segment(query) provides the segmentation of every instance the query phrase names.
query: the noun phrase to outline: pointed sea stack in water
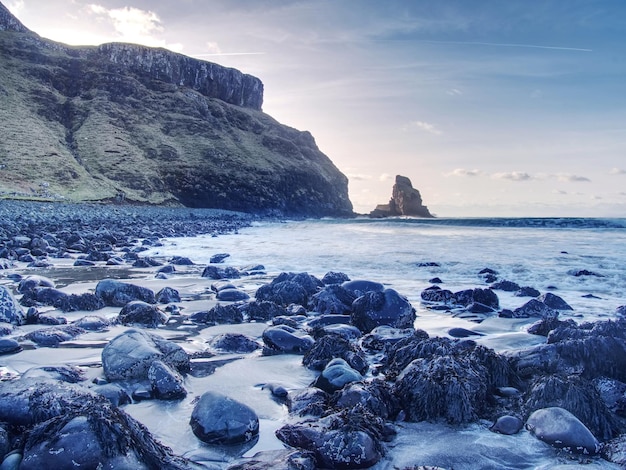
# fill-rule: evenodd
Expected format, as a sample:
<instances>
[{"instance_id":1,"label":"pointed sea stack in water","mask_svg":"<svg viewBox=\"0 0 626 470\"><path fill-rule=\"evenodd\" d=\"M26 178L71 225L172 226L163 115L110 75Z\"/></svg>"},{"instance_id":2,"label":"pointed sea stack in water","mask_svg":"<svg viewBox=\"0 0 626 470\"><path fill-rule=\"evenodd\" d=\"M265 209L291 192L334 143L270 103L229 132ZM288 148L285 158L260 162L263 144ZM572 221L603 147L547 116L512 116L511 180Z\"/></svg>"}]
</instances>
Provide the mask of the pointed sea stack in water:
<instances>
[{"instance_id":1,"label":"pointed sea stack in water","mask_svg":"<svg viewBox=\"0 0 626 470\"><path fill-rule=\"evenodd\" d=\"M368 215L372 218L381 218L393 216L410 216L428 218L434 217L429 211L427 207L422 204L422 199L418 190L413 187L409 178L397 174L392 192L392 196L388 204L380 204Z\"/></svg>"}]
</instances>

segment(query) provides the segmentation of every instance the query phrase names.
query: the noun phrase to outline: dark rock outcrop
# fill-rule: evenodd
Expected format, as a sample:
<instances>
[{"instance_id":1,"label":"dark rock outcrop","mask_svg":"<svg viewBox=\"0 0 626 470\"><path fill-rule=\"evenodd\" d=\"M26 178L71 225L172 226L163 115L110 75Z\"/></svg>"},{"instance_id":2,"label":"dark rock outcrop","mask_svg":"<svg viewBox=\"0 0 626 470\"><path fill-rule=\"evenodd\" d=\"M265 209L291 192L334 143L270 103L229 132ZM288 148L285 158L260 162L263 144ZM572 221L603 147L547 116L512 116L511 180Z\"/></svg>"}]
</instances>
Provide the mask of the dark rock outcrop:
<instances>
[{"instance_id":1,"label":"dark rock outcrop","mask_svg":"<svg viewBox=\"0 0 626 470\"><path fill-rule=\"evenodd\" d=\"M282 125L262 112L263 83L257 78L239 71L158 48L118 43L76 47L50 41L28 30L4 6L0 5L0 79L3 104L0 110L0 151L3 156L0 184L5 191L26 197L61 199L70 196L77 201L123 202L225 209L248 212L301 216L350 216L354 213L348 195L348 180L318 148L312 134Z\"/></svg>"},{"instance_id":2,"label":"dark rock outcrop","mask_svg":"<svg viewBox=\"0 0 626 470\"><path fill-rule=\"evenodd\" d=\"M417 217L432 218L433 216L429 211L427 207L422 204L422 199L419 191L413 187L410 179L404 176L397 175L395 181L392 191L392 196L388 204L380 204L368 215L372 218L380 218L392 216L412 216Z\"/></svg>"}]
</instances>

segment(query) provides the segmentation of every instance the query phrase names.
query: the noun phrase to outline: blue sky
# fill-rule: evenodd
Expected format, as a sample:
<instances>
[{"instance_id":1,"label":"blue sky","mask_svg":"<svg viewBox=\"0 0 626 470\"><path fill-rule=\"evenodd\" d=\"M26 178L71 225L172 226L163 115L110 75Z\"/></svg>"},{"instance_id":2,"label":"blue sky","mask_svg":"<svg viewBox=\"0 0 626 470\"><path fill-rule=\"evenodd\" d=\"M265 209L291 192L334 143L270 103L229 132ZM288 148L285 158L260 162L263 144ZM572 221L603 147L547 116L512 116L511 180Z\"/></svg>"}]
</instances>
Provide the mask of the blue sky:
<instances>
[{"instance_id":1,"label":"blue sky","mask_svg":"<svg viewBox=\"0 0 626 470\"><path fill-rule=\"evenodd\" d=\"M408 175L430 209L439 216L626 216L626 2L619 0L508 0L373 1L369 0L298 1L278 0L4 0L5 5L28 27L42 36L72 44L96 44L120 40L158 46L235 68L259 77L265 84L264 111L286 125L312 132L319 146L350 179L350 196L357 211L367 212L390 198L394 174Z\"/></svg>"}]
</instances>

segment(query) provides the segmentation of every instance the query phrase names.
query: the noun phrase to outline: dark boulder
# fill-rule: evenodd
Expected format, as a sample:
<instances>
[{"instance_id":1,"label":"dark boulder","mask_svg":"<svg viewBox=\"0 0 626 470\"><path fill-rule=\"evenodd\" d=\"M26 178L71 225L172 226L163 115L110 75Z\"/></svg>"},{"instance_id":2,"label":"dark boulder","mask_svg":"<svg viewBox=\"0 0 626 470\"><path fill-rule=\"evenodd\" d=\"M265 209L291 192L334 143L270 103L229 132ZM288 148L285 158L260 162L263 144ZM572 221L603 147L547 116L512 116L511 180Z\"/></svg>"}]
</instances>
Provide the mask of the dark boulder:
<instances>
[{"instance_id":1,"label":"dark boulder","mask_svg":"<svg viewBox=\"0 0 626 470\"><path fill-rule=\"evenodd\" d=\"M353 302L351 315L352 323L364 333L368 333L376 327L383 325L391 326L397 328L411 328L416 318L415 310L406 298L392 289L386 289L381 292L370 292L358 298Z\"/></svg>"},{"instance_id":2,"label":"dark boulder","mask_svg":"<svg viewBox=\"0 0 626 470\"><path fill-rule=\"evenodd\" d=\"M190 423L193 433L201 440L209 444L230 445L248 442L256 438L259 431L259 421L255 412L247 406L230 398L214 392L205 392L195 405L191 415Z\"/></svg>"},{"instance_id":3,"label":"dark boulder","mask_svg":"<svg viewBox=\"0 0 626 470\"><path fill-rule=\"evenodd\" d=\"M328 285L322 290L312 295L309 301L308 306L309 310L322 314L343 314L350 313L352 309L352 304L357 297L350 291L337 284L331 284L333 285Z\"/></svg>"},{"instance_id":4,"label":"dark boulder","mask_svg":"<svg viewBox=\"0 0 626 470\"><path fill-rule=\"evenodd\" d=\"M350 280L352 281L347 281L341 284L344 289L352 293L355 297L359 297L369 292L382 292L384 289L384 285L380 283L374 281L364 280Z\"/></svg>"},{"instance_id":5,"label":"dark boulder","mask_svg":"<svg viewBox=\"0 0 626 470\"><path fill-rule=\"evenodd\" d=\"M209 262L213 264L223 263L226 258L230 257L230 254L226 253L217 253L219 254L212 255L210 258Z\"/></svg>"},{"instance_id":6,"label":"dark boulder","mask_svg":"<svg viewBox=\"0 0 626 470\"><path fill-rule=\"evenodd\" d=\"M440 288L439 286L432 286L428 288L423 290L420 295L422 300L423 301L430 304L442 304L448 306L450 306L456 303L456 299L454 293L449 290Z\"/></svg>"},{"instance_id":7,"label":"dark boulder","mask_svg":"<svg viewBox=\"0 0 626 470\"><path fill-rule=\"evenodd\" d=\"M351 469L368 468L379 462L384 454L383 440L390 440L390 432L383 420L369 413L360 407L354 409L342 411L317 420L308 420L293 424L288 424L276 431L276 436L283 442L289 446L308 451L314 454L318 468L334 468Z\"/></svg>"},{"instance_id":8,"label":"dark boulder","mask_svg":"<svg viewBox=\"0 0 626 470\"><path fill-rule=\"evenodd\" d=\"M196 323L203 323L211 325L222 324L232 324L243 323L244 317L237 305L233 304L227 305L216 305L209 310L196 312L190 315L189 320Z\"/></svg>"},{"instance_id":9,"label":"dark boulder","mask_svg":"<svg viewBox=\"0 0 626 470\"><path fill-rule=\"evenodd\" d=\"M241 273L238 269L233 267L229 267L223 268L211 265L209 265L202 271L201 277L206 278L217 280L224 279L237 279L241 277Z\"/></svg>"},{"instance_id":10,"label":"dark boulder","mask_svg":"<svg viewBox=\"0 0 626 470\"><path fill-rule=\"evenodd\" d=\"M230 288L226 289L223 289L218 292L215 299L222 301L227 301L234 302L247 300L251 297L247 293L239 289L235 288Z\"/></svg>"},{"instance_id":11,"label":"dark boulder","mask_svg":"<svg viewBox=\"0 0 626 470\"><path fill-rule=\"evenodd\" d=\"M346 339L335 335L328 335L320 338L314 344L303 356L303 365L312 370L323 370L332 359L339 358L345 360L352 368L356 369L359 373L364 374L369 367L366 356L360 348Z\"/></svg>"},{"instance_id":12,"label":"dark boulder","mask_svg":"<svg viewBox=\"0 0 626 470\"><path fill-rule=\"evenodd\" d=\"M549 307L555 310L573 310L571 306L560 297L554 294L550 293L546 293L540 296L536 299L542 302Z\"/></svg>"},{"instance_id":13,"label":"dark boulder","mask_svg":"<svg viewBox=\"0 0 626 470\"><path fill-rule=\"evenodd\" d=\"M267 327L263 332L262 337L264 344L264 354L268 355L284 353L295 354L304 354L313 346L314 342L313 338L304 331L295 329L285 325Z\"/></svg>"},{"instance_id":14,"label":"dark boulder","mask_svg":"<svg viewBox=\"0 0 626 470\"><path fill-rule=\"evenodd\" d=\"M520 285L512 281L506 280L502 280L491 284L490 288L494 290L501 290L507 292L515 292L520 290Z\"/></svg>"},{"instance_id":15,"label":"dark boulder","mask_svg":"<svg viewBox=\"0 0 626 470\"><path fill-rule=\"evenodd\" d=\"M518 416L505 415L498 418L495 422L489 429L494 432L506 435L511 435L516 434L523 428L524 422Z\"/></svg>"},{"instance_id":16,"label":"dark boulder","mask_svg":"<svg viewBox=\"0 0 626 470\"><path fill-rule=\"evenodd\" d=\"M190 362L187 353L177 344L152 333L139 330L130 329L114 338L102 349L102 363L105 376L111 380L147 379L149 369L153 361L160 360L178 372L189 372Z\"/></svg>"},{"instance_id":17,"label":"dark boulder","mask_svg":"<svg viewBox=\"0 0 626 470\"><path fill-rule=\"evenodd\" d=\"M0 355L13 354L21 351L22 349L19 343L15 339L9 338L0 338Z\"/></svg>"},{"instance_id":18,"label":"dark boulder","mask_svg":"<svg viewBox=\"0 0 626 470\"><path fill-rule=\"evenodd\" d=\"M540 296L540 291L532 287L526 286L522 286L514 295L517 297L531 297L535 298L539 296Z\"/></svg>"},{"instance_id":19,"label":"dark boulder","mask_svg":"<svg viewBox=\"0 0 626 470\"><path fill-rule=\"evenodd\" d=\"M544 318L556 318L558 315L558 311L550 307L544 303L536 299L531 299L523 305L513 310L513 318L529 318L533 317Z\"/></svg>"},{"instance_id":20,"label":"dark boulder","mask_svg":"<svg viewBox=\"0 0 626 470\"><path fill-rule=\"evenodd\" d=\"M591 382L576 375L554 374L540 377L532 382L525 396L524 408L528 414L538 409L552 407L562 408L576 415L594 435L604 440L614 437L618 434L626 431L618 422L609 409L596 388Z\"/></svg>"},{"instance_id":21,"label":"dark boulder","mask_svg":"<svg viewBox=\"0 0 626 470\"><path fill-rule=\"evenodd\" d=\"M122 307L132 301L137 300L152 304L156 304L156 299L153 291L147 288L110 279L106 279L99 282L96 287L95 294L102 298L107 306Z\"/></svg>"},{"instance_id":22,"label":"dark boulder","mask_svg":"<svg viewBox=\"0 0 626 470\"><path fill-rule=\"evenodd\" d=\"M181 298L179 293L176 289L169 287L165 287L158 291L156 295L156 300L158 303L165 304L177 302L181 302Z\"/></svg>"},{"instance_id":23,"label":"dark boulder","mask_svg":"<svg viewBox=\"0 0 626 470\"><path fill-rule=\"evenodd\" d=\"M159 399L166 400L175 400L184 398L187 394L183 384L183 380L179 373L163 362L159 360L155 360L151 364L148 370L148 379L150 382L154 396Z\"/></svg>"},{"instance_id":24,"label":"dark boulder","mask_svg":"<svg viewBox=\"0 0 626 470\"><path fill-rule=\"evenodd\" d=\"M108 329L110 325L110 321L104 317L92 315L88 315L90 316L85 316L73 322L72 321L72 325L79 327L85 330L92 331L104 331Z\"/></svg>"},{"instance_id":25,"label":"dark boulder","mask_svg":"<svg viewBox=\"0 0 626 470\"><path fill-rule=\"evenodd\" d=\"M48 287L52 288L55 287L54 282L50 279L46 277L38 275L30 275L20 280L18 287L18 292L23 294L30 290L39 287Z\"/></svg>"},{"instance_id":26,"label":"dark boulder","mask_svg":"<svg viewBox=\"0 0 626 470\"><path fill-rule=\"evenodd\" d=\"M598 441L586 426L574 415L565 409L557 407L546 408L540 409L531 414L526 423L526 427L530 433L539 439L553 446L575 454L594 455L601 449Z\"/></svg>"},{"instance_id":27,"label":"dark boulder","mask_svg":"<svg viewBox=\"0 0 626 470\"><path fill-rule=\"evenodd\" d=\"M25 322L25 316L21 307L8 289L4 286L0 285L0 322L4 322L16 325L20 325Z\"/></svg>"},{"instance_id":28,"label":"dark boulder","mask_svg":"<svg viewBox=\"0 0 626 470\"><path fill-rule=\"evenodd\" d=\"M186 257L178 256L173 256L169 261L170 264L175 265L187 266L194 265L193 261Z\"/></svg>"},{"instance_id":29,"label":"dark boulder","mask_svg":"<svg viewBox=\"0 0 626 470\"><path fill-rule=\"evenodd\" d=\"M341 284L351 280L347 274L341 272L337 272L329 271L323 277L321 281L324 285Z\"/></svg>"},{"instance_id":30,"label":"dark boulder","mask_svg":"<svg viewBox=\"0 0 626 470\"><path fill-rule=\"evenodd\" d=\"M100 297L91 293L84 293L82 294L71 294L62 298L60 302L56 306L64 312L85 311L93 311L101 309L106 306L104 300Z\"/></svg>"},{"instance_id":31,"label":"dark boulder","mask_svg":"<svg viewBox=\"0 0 626 470\"><path fill-rule=\"evenodd\" d=\"M313 416L321 416L326 413L329 405L330 395L321 389L314 387L309 387L304 389L298 390L289 394L287 404L290 413L300 416L304 416L308 415Z\"/></svg>"},{"instance_id":32,"label":"dark boulder","mask_svg":"<svg viewBox=\"0 0 626 470\"><path fill-rule=\"evenodd\" d=\"M258 321L263 322L271 320L276 317L287 315L287 310L282 306L270 301L260 301L256 301L246 302L239 307L239 310L247 317L249 321Z\"/></svg>"},{"instance_id":33,"label":"dark boulder","mask_svg":"<svg viewBox=\"0 0 626 470\"><path fill-rule=\"evenodd\" d=\"M332 393L343 388L346 385L353 382L360 382L365 378L357 371L349 366L347 362L340 358L335 358L328 363L322 372L310 386L320 388L328 393Z\"/></svg>"},{"instance_id":34,"label":"dark boulder","mask_svg":"<svg viewBox=\"0 0 626 470\"><path fill-rule=\"evenodd\" d=\"M253 352L261 347L257 341L245 335L236 333L223 333L212 338L208 343L211 348L224 352L243 354Z\"/></svg>"},{"instance_id":35,"label":"dark boulder","mask_svg":"<svg viewBox=\"0 0 626 470\"><path fill-rule=\"evenodd\" d=\"M286 306L290 304L295 304L307 306L309 297L315 293L319 288L323 287L322 282L313 276L307 273L285 273L283 272L269 283L262 286L256 291L256 300L262 300L271 301L280 305Z\"/></svg>"},{"instance_id":36,"label":"dark boulder","mask_svg":"<svg viewBox=\"0 0 626 470\"><path fill-rule=\"evenodd\" d=\"M340 392L333 394L331 398L331 402L334 408L345 409L352 409L361 407L373 415L386 420L395 420L400 410L400 402L394 393L392 385L388 382L383 380L372 380L374 381L355 382L349 383L342 388Z\"/></svg>"},{"instance_id":37,"label":"dark boulder","mask_svg":"<svg viewBox=\"0 0 626 470\"><path fill-rule=\"evenodd\" d=\"M166 314L154 305L140 301L130 301L121 310L117 318L120 323L124 325L138 325L149 328L157 328L158 326L166 323L168 318Z\"/></svg>"},{"instance_id":38,"label":"dark boulder","mask_svg":"<svg viewBox=\"0 0 626 470\"><path fill-rule=\"evenodd\" d=\"M84 333L83 329L73 325L59 325L56 326L33 331L25 335L25 338L30 340L40 346L54 347L59 345L59 343L71 340Z\"/></svg>"}]
</instances>

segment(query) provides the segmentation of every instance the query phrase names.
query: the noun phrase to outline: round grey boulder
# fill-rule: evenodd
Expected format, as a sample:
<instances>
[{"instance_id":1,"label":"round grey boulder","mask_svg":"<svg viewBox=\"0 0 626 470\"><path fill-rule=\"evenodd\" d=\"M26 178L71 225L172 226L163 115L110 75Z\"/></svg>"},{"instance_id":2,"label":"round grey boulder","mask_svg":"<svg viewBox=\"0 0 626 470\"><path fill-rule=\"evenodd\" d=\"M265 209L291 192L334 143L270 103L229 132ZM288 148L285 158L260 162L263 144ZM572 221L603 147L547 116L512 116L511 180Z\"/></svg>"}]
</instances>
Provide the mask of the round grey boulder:
<instances>
[{"instance_id":1,"label":"round grey boulder","mask_svg":"<svg viewBox=\"0 0 626 470\"><path fill-rule=\"evenodd\" d=\"M215 392L205 392L194 407L190 421L191 429L199 439L206 443L220 445L233 445L248 442L257 437L259 430L259 423L258 416L250 407L230 398Z\"/></svg>"},{"instance_id":2,"label":"round grey boulder","mask_svg":"<svg viewBox=\"0 0 626 470\"><path fill-rule=\"evenodd\" d=\"M358 298L353 302L351 318L353 324L363 332L368 333L378 326L385 325L391 326L397 328L412 328L416 317L414 309L407 299L392 289L386 289L381 292L369 292Z\"/></svg>"},{"instance_id":3,"label":"round grey boulder","mask_svg":"<svg viewBox=\"0 0 626 470\"><path fill-rule=\"evenodd\" d=\"M555 447L574 453L578 454L595 455L599 450L600 446L598 441L584 424L571 413L563 408L557 407L550 407L537 410L531 414L526 423L526 428L537 438Z\"/></svg>"},{"instance_id":4,"label":"round grey boulder","mask_svg":"<svg viewBox=\"0 0 626 470\"><path fill-rule=\"evenodd\" d=\"M189 372L190 362L187 353L177 344L154 334L134 329L130 329L114 338L102 349L102 362L105 375L108 380L147 379L150 366L156 360L160 360L169 366L180 372Z\"/></svg>"}]
</instances>

